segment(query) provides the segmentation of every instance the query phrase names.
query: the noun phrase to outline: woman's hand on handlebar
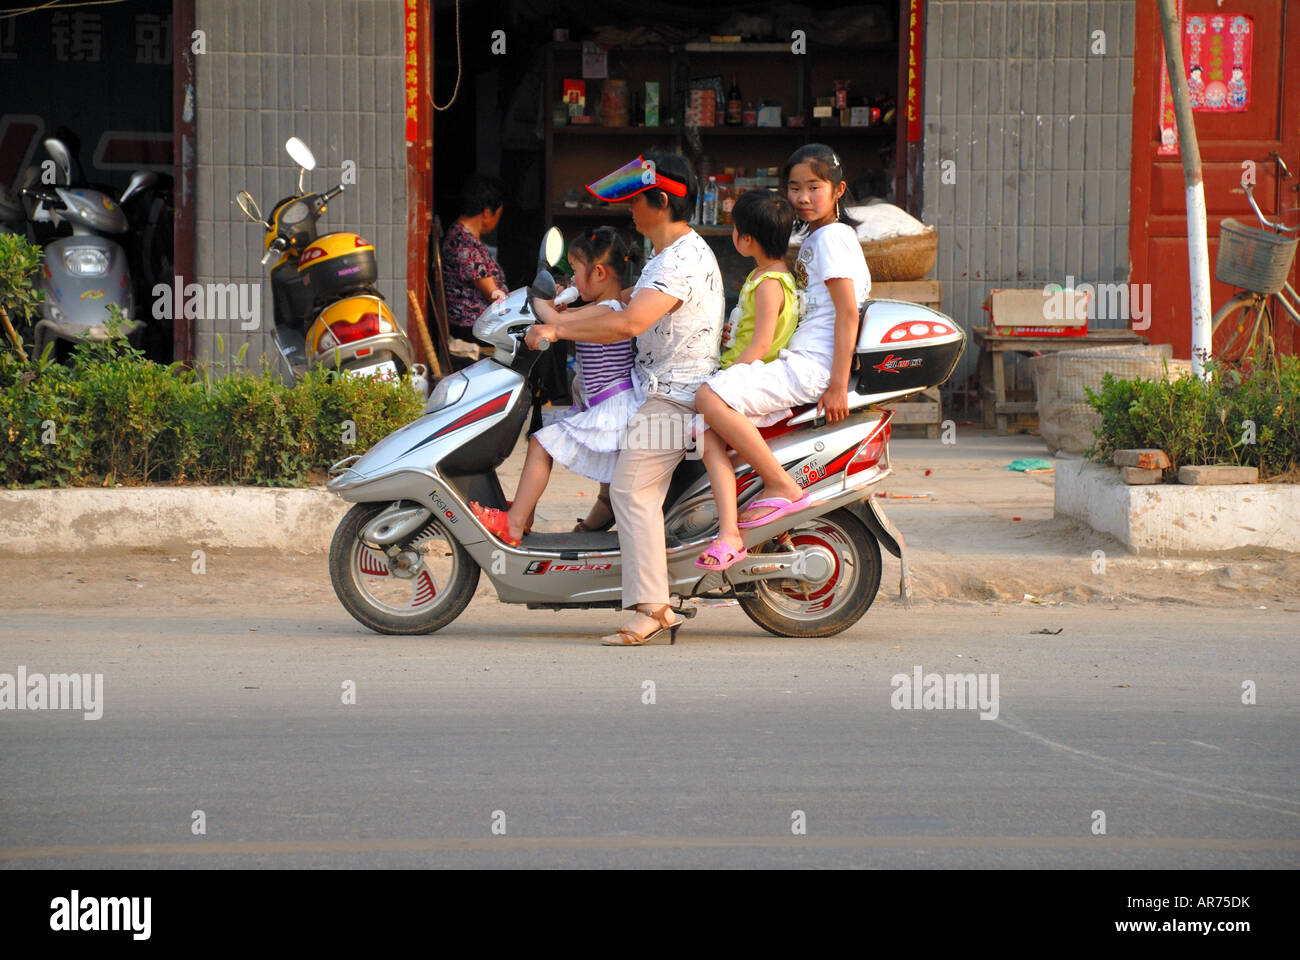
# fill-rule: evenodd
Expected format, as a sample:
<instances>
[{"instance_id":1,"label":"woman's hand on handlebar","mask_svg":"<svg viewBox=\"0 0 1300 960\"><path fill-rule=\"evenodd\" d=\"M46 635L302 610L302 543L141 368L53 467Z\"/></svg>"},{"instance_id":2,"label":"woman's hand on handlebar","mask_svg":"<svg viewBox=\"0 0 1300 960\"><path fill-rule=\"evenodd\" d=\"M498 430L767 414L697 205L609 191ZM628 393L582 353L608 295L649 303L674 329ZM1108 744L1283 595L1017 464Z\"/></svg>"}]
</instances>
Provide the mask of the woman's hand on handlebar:
<instances>
[{"instance_id":1,"label":"woman's hand on handlebar","mask_svg":"<svg viewBox=\"0 0 1300 960\"><path fill-rule=\"evenodd\" d=\"M544 340L551 344L558 340L558 335L556 329L553 325L545 323L538 323L528 328L525 338L525 345L532 350L539 350L539 344Z\"/></svg>"}]
</instances>

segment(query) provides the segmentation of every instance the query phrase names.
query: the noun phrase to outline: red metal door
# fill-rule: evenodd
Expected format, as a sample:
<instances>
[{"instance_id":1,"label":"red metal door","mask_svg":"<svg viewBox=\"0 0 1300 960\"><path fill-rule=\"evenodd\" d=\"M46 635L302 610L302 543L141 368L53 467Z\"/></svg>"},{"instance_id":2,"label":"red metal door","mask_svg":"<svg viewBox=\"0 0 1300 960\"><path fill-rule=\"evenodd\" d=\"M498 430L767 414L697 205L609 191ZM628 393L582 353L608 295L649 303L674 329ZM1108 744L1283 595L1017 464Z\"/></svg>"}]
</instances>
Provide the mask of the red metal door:
<instances>
[{"instance_id":1,"label":"red metal door","mask_svg":"<svg viewBox=\"0 0 1300 960\"><path fill-rule=\"evenodd\" d=\"M1213 309L1217 309L1236 291L1212 278L1220 224L1225 217L1256 223L1241 187L1243 161L1256 160L1256 200L1271 220L1280 208L1294 208L1300 200L1295 188L1300 179L1300 0L1185 0L1182 25L1192 17L1250 17L1252 38L1249 99L1243 112L1194 111L1202 160L1209 231ZM1129 246L1132 283L1151 283L1151 327L1146 333L1152 343L1172 343L1175 357L1190 358L1191 323L1185 194L1180 154L1160 154L1161 76L1165 68L1159 13L1155 2L1136 3L1133 124ZM1202 84L1216 71L1231 71L1231 55L1205 44ZM1279 322L1278 348L1286 353L1298 352L1300 337L1289 323ZM1276 150L1295 176L1289 181L1280 180L1275 164L1267 158ZM1298 268L1293 266L1292 285L1296 286ZM1286 222L1294 224L1296 213L1290 213Z\"/></svg>"}]
</instances>

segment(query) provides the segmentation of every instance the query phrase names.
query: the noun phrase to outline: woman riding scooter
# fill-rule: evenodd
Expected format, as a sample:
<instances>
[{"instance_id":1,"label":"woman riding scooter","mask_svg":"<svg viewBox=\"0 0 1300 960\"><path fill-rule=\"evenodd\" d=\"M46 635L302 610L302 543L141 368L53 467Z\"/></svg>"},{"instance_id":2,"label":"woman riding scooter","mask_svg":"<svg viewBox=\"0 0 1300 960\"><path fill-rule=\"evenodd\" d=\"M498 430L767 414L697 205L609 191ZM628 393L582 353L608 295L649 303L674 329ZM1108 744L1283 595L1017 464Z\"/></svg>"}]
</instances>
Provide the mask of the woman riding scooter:
<instances>
[{"instance_id":1,"label":"woman riding scooter","mask_svg":"<svg viewBox=\"0 0 1300 960\"><path fill-rule=\"evenodd\" d=\"M642 645L669 632L674 639L682 619L670 615L663 504L673 473L686 454L696 389L718 369L724 309L724 288L716 258L707 243L688 224L696 199L696 181L685 158L674 154L648 152L587 187L602 201L628 203L636 229L652 243L656 255L647 261L626 309L590 308L569 316L542 301L533 302L539 323L528 330L527 346L534 349L542 339L602 343L637 337L637 356L633 368L633 388L640 405L631 421L610 489L623 558L622 605L638 614L615 633L600 639L606 645Z\"/></svg>"}]
</instances>

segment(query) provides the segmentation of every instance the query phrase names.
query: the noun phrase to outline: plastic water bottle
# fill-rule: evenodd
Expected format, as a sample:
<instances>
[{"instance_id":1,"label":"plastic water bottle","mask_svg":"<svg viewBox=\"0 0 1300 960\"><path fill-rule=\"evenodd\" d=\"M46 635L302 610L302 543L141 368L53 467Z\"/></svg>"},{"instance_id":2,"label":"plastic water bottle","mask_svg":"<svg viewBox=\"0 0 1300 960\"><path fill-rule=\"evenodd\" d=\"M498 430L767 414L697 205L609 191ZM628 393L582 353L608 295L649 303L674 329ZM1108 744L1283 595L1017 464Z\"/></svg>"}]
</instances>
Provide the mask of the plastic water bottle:
<instances>
[{"instance_id":1,"label":"plastic water bottle","mask_svg":"<svg viewBox=\"0 0 1300 960\"><path fill-rule=\"evenodd\" d=\"M717 224L718 213L717 209L718 191L716 177L711 174L707 180L703 196L701 221L703 225L711 226Z\"/></svg>"}]
</instances>

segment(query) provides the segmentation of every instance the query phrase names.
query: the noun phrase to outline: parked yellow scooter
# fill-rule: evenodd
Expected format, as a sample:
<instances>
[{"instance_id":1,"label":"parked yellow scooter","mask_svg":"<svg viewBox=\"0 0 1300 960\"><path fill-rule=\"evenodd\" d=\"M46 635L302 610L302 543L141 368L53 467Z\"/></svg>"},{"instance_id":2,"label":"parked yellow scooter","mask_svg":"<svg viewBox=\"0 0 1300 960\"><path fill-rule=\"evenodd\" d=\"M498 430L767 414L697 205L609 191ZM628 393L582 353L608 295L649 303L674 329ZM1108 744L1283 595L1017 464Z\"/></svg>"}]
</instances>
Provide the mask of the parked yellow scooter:
<instances>
[{"instance_id":1,"label":"parked yellow scooter","mask_svg":"<svg viewBox=\"0 0 1300 960\"><path fill-rule=\"evenodd\" d=\"M349 374L395 378L410 372L415 389L425 398L428 393L427 369L413 361L413 347L375 286L378 272L374 246L352 231L317 234L317 221L327 211L328 203L345 189L340 185L322 193L304 193L304 176L317 165L313 154L306 144L294 136L286 142L286 150L300 168L297 193L278 202L266 219L248 190L240 190L235 199L245 216L265 229L263 265L276 261L270 272L275 343L295 379L311 368L337 366Z\"/></svg>"}]
</instances>

